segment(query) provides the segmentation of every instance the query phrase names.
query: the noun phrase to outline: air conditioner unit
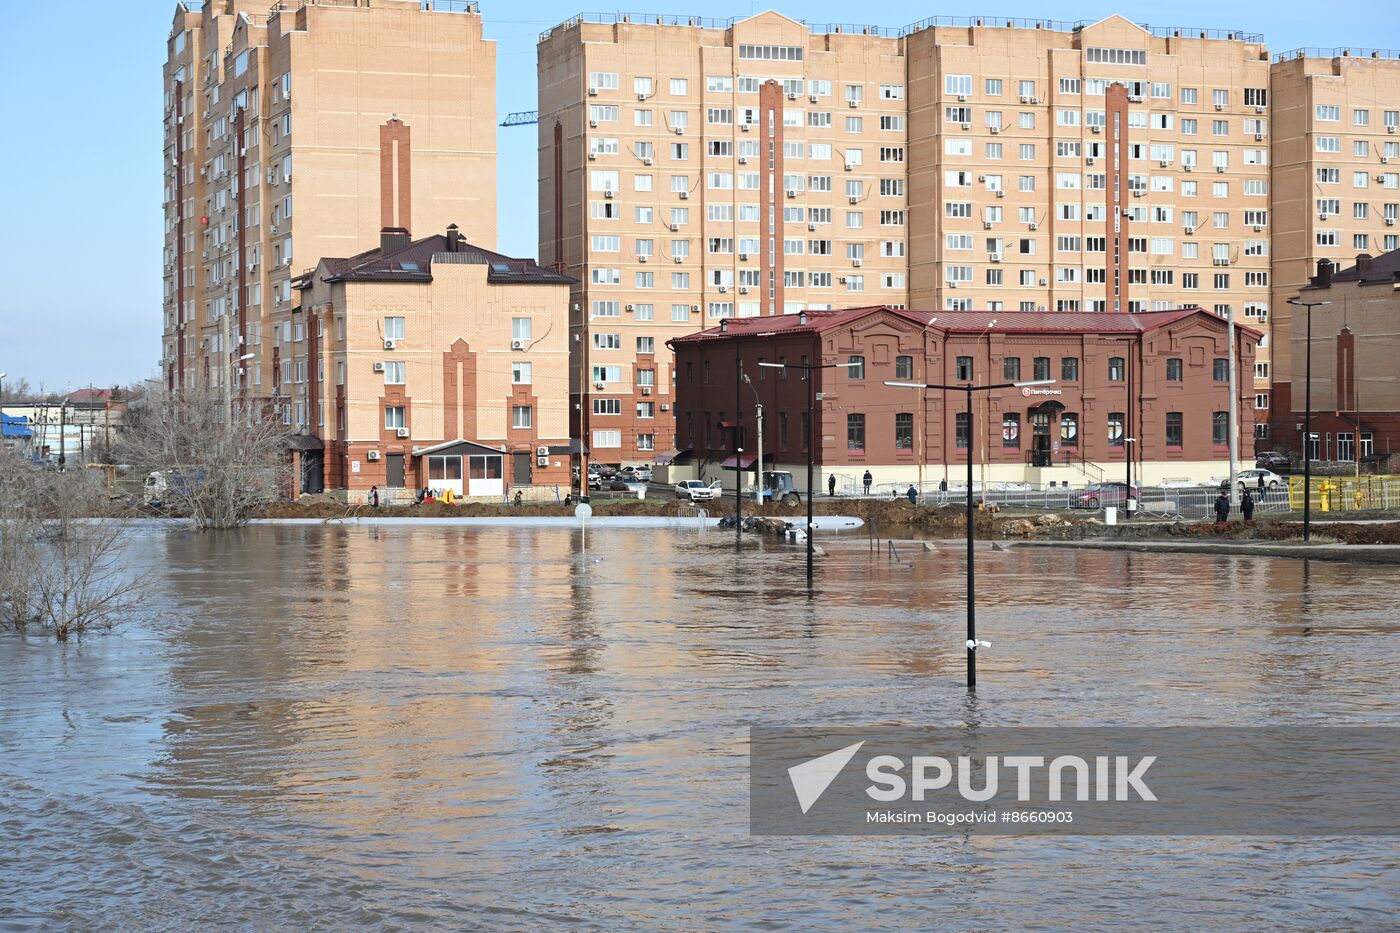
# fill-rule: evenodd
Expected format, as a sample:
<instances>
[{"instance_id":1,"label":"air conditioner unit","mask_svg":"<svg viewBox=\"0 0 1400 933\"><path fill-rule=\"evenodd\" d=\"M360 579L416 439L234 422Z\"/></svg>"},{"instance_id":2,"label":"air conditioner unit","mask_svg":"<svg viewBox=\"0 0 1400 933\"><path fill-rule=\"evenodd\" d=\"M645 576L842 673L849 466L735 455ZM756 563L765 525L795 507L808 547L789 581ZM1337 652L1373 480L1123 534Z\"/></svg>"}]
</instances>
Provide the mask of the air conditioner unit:
<instances>
[{"instance_id":1,"label":"air conditioner unit","mask_svg":"<svg viewBox=\"0 0 1400 933\"><path fill-rule=\"evenodd\" d=\"M1254 137L1256 141L1263 141L1265 137L1263 133L1255 133Z\"/></svg>"},{"instance_id":2,"label":"air conditioner unit","mask_svg":"<svg viewBox=\"0 0 1400 933\"><path fill-rule=\"evenodd\" d=\"M549 464L549 459L547 455L542 456L537 456L536 464L540 467L547 467Z\"/></svg>"},{"instance_id":3,"label":"air conditioner unit","mask_svg":"<svg viewBox=\"0 0 1400 933\"><path fill-rule=\"evenodd\" d=\"M1193 226L1185 226L1184 231L1186 235L1193 235L1196 228Z\"/></svg>"},{"instance_id":4,"label":"air conditioner unit","mask_svg":"<svg viewBox=\"0 0 1400 933\"><path fill-rule=\"evenodd\" d=\"M746 123L739 124L741 132L749 132L750 126ZM678 134L680 131L678 128L677 130Z\"/></svg>"},{"instance_id":5,"label":"air conditioner unit","mask_svg":"<svg viewBox=\"0 0 1400 933\"><path fill-rule=\"evenodd\" d=\"M858 196L852 195L848 197L849 204L857 204L860 200Z\"/></svg>"},{"instance_id":6,"label":"air conditioner unit","mask_svg":"<svg viewBox=\"0 0 1400 933\"><path fill-rule=\"evenodd\" d=\"M855 268L861 268L863 265L863 260L858 258L852 260L852 266Z\"/></svg>"},{"instance_id":7,"label":"air conditioner unit","mask_svg":"<svg viewBox=\"0 0 1400 933\"><path fill-rule=\"evenodd\" d=\"M662 403L660 406L660 410L664 412L670 410L670 406L666 403Z\"/></svg>"},{"instance_id":8,"label":"air conditioner unit","mask_svg":"<svg viewBox=\"0 0 1400 933\"><path fill-rule=\"evenodd\" d=\"M409 428L405 427L401 427L396 430L396 436L400 438L406 438L410 437L410 432Z\"/></svg>"},{"instance_id":9,"label":"air conditioner unit","mask_svg":"<svg viewBox=\"0 0 1400 933\"><path fill-rule=\"evenodd\" d=\"M377 361L373 363L373 372L378 373L383 373L385 369L385 365L382 361Z\"/></svg>"},{"instance_id":10,"label":"air conditioner unit","mask_svg":"<svg viewBox=\"0 0 1400 933\"><path fill-rule=\"evenodd\" d=\"M1384 183L1386 178L1385 174L1379 174L1375 176L1375 180L1379 183Z\"/></svg>"},{"instance_id":11,"label":"air conditioner unit","mask_svg":"<svg viewBox=\"0 0 1400 933\"><path fill-rule=\"evenodd\" d=\"M684 131L684 127L680 126L674 127L674 133L677 135L683 135Z\"/></svg>"},{"instance_id":12,"label":"air conditioner unit","mask_svg":"<svg viewBox=\"0 0 1400 933\"><path fill-rule=\"evenodd\" d=\"M748 294L748 287L744 286L739 286L739 294Z\"/></svg>"},{"instance_id":13,"label":"air conditioner unit","mask_svg":"<svg viewBox=\"0 0 1400 933\"><path fill-rule=\"evenodd\" d=\"M1264 231L1264 226L1255 224L1253 227L1254 232L1258 233Z\"/></svg>"},{"instance_id":14,"label":"air conditioner unit","mask_svg":"<svg viewBox=\"0 0 1400 933\"><path fill-rule=\"evenodd\" d=\"M679 256L674 256L673 260L675 264L681 264L683 261L683 257Z\"/></svg>"},{"instance_id":15,"label":"air conditioner unit","mask_svg":"<svg viewBox=\"0 0 1400 933\"><path fill-rule=\"evenodd\" d=\"M1388 164L1390 160L1388 156L1379 156L1381 164Z\"/></svg>"},{"instance_id":16,"label":"air conditioner unit","mask_svg":"<svg viewBox=\"0 0 1400 933\"><path fill-rule=\"evenodd\" d=\"M1092 125L1091 128L1091 134L1101 134L1102 130L1102 127L1098 125Z\"/></svg>"},{"instance_id":17,"label":"air conditioner unit","mask_svg":"<svg viewBox=\"0 0 1400 933\"><path fill-rule=\"evenodd\" d=\"M648 262L649 256L645 254L637 256L638 262L643 263Z\"/></svg>"},{"instance_id":18,"label":"air conditioner unit","mask_svg":"<svg viewBox=\"0 0 1400 933\"><path fill-rule=\"evenodd\" d=\"M795 198L797 194L796 189L787 189L786 194L787 198Z\"/></svg>"},{"instance_id":19,"label":"air conditioner unit","mask_svg":"<svg viewBox=\"0 0 1400 933\"><path fill-rule=\"evenodd\" d=\"M685 200L689 198L689 190L685 190L678 192L679 199Z\"/></svg>"},{"instance_id":20,"label":"air conditioner unit","mask_svg":"<svg viewBox=\"0 0 1400 933\"><path fill-rule=\"evenodd\" d=\"M610 199L614 197L614 192L610 189L606 189L604 193L604 198Z\"/></svg>"},{"instance_id":21,"label":"air conditioner unit","mask_svg":"<svg viewBox=\"0 0 1400 933\"><path fill-rule=\"evenodd\" d=\"M1266 112L1266 106L1262 105L1257 105L1255 108L1256 113L1262 114Z\"/></svg>"},{"instance_id":22,"label":"air conditioner unit","mask_svg":"<svg viewBox=\"0 0 1400 933\"><path fill-rule=\"evenodd\" d=\"M991 230L993 227L993 223L989 221L984 221L984 230Z\"/></svg>"},{"instance_id":23,"label":"air conditioner unit","mask_svg":"<svg viewBox=\"0 0 1400 933\"><path fill-rule=\"evenodd\" d=\"M669 225L670 232L679 232L679 225L674 223Z\"/></svg>"},{"instance_id":24,"label":"air conditioner unit","mask_svg":"<svg viewBox=\"0 0 1400 933\"><path fill-rule=\"evenodd\" d=\"M819 102L818 94L813 94L809 96L809 101L814 104Z\"/></svg>"},{"instance_id":25,"label":"air conditioner unit","mask_svg":"<svg viewBox=\"0 0 1400 933\"><path fill-rule=\"evenodd\" d=\"M270 233L277 233L280 226L276 223L272 223L270 226Z\"/></svg>"},{"instance_id":26,"label":"air conditioner unit","mask_svg":"<svg viewBox=\"0 0 1400 933\"><path fill-rule=\"evenodd\" d=\"M591 161L597 159L597 152L593 151L589 151L587 158Z\"/></svg>"},{"instance_id":27,"label":"air conditioner unit","mask_svg":"<svg viewBox=\"0 0 1400 933\"><path fill-rule=\"evenodd\" d=\"M970 122L964 122L961 124L961 128L966 131L971 129L972 125Z\"/></svg>"},{"instance_id":28,"label":"air conditioner unit","mask_svg":"<svg viewBox=\"0 0 1400 933\"><path fill-rule=\"evenodd\" d=\"M598 91L597 87L591 86L588 89L588 96L593 97L598 96Z\"/></svg>"},{"instance_id":29,"label":"air conditioner unit","mask_svg":"<svg viewBox=\"0 0 1400 933\"><path fill-rule=\"evenodd\" d=\"M1036 231L1038 228L1038 224L1034 222L1030 222L1028 225L1028 229L1031 231Z\"/></svg>"},{"instance_id":30,"label":"air conditioner unit","mask_svg":"<svg viewBox=\"0 0 1400 933\"><path fill-rule=\"evenodd\" d=\"M950 280L946 283L948 288L953 289L957 289L957 281Z\"/></svg>"},{"instance_id":31,"label":"air conditioner unit","mask_svg":"<svg viewBox=\"0 0 1400 933\"><path fill-rule=\"evenodd\" d=\"M1144 192L1140 190L1132 190L1132 197L1139 198L1144 196Z\"/></svg>"},{"instance_id":32,"label":"air conditioner unit","mask_svg":"<svg viewBox=\"0 0 1400 933\"><path fill-rule=\"evenodd\" d=\"M997 189L995 193L997 198L1001 198L1005 197L1005 191L1002 189Z\"/></svg>"},{"instance_id":33,"label":"air conditioner unit","mask_svg":"<svg viewBox=\"0 0 1400 933\"><path fill-rule=\"evenodd\" d=\"M1183 165L1183 170L1187 172L1193 172L1195 167L1194 163L1187 163Z\"/></svg>"},{"instance_id":34,"label":"air conditioner unit","mask_svg":"<svg viewBox=\"0 0 1400 933\"><path fill-rule=\"evenodd\" d=\"M1171 160L1160 160L1159 167L1164 168L1168 168L1171 164Z\"/></svg>"},{"instance_id":35,"label":"air conditioner unit","mask_svg":"<svg viewBox=\"0 0 1400 933\"><path fill-rule=\"evenodd\" d=\"M1386 124L1386 132L1389 134L1395 134L1397 131L1397 126L1393 124Z\"/></svg>"},{"instance_id":36,"label":"air conditioner unit","mask_svg":"<svg viewBox=\"0 0 1400 933\"><path fill-rule=\"evenodd\" d=\"M978 175L977 178L978 182L981 183L986 181L986 175Z\"/></svg>"},{"instance_id":37,"label":"air conditioner unit","mask_svg":"<svg viewBox=\"0 0 1400 933\"><path fill-rule=\"evenodd\" d=\"M837 280L839 284L843 284L843 285L847 283L847 276L839 276Z\"/></svg>"},{"instance_id":38,"label":"air conditioner unit","mask_svg":"<svg viewBox=\"0 0 1400 933\"><path fill-rule=\"evenodd\" d=\"M513 339L511 342L511 350L525 350L525 341L520 339Z\"/></svg>"},{"instance_id":39,"label":"air conditioner unit","mask_svg":"<svg viewBox=\"0 0 1400 933\"><path fill-rule=\"evenodd\" d=\"M998 253L989 253L988 258L990 262L995 263L999 263L1002 258L1002 254Z\"/></svg>"},{"instance_id":40,"label":"air conditioner unit","mask_svg":"<svg viewBox=\"0 0 1400 933\"><path fill-rule=\"evenodd\" d=\"M748 163L748 157L742 155L738 157L738 163L742 165Z\"/></svg>"},{"instance_id":41,"label":"air conditioner unit","mask_svg":"<svg viewBox=\"0 0 1400 933\"><path fill-rule=\"evenodd\" d=\"M1027 104L1032 103L1034 99L1032 97L1024 95L1020 97L1020 103Z\"/></svg>"},{"instance_id":42,"label":"air conditioner unit","mask_svg":"<svg viewBox=\"0 0 1400 933\"><path fill-rule=\"evenodd\" d=\"M596 128L598 125L598 121L595 119L589 119L589 126L592 128Z\"/></svg>"},{"instance_id":43,"label":"air conditioner unit","mask_svg":"<svg viewBox=\"0 0 1400 933\"><path fill-rule=\"evenodd\" d=\"M1039 286L1043 287L1048 285L1048 280L1043 278L1039 280Z\"/></svg>"},{"instance_id":44,"label":"air conditioner unit","mask_svg":"<svg viewBox=\"0 0 1400 933\"><path fill-rule=\"evenodd\" d=\"M794 91L795 92L789 92L787 96L789 100L795 101L798 97L798 93Z\"/></svg>"},{"instance_id":45,"label":"air conditioner unit","mask_svg":"<svg viewBox=\"0 0 1400 933\"><path fill-rule=\"evenodd\" d=\"M957 94L957 98L959 102L967 102L967 94Z\"/></svg>"},{"instance_id":46,"label":"air conditioner unit","mask_svg":"<svg viewBox=\"0 0 1400 933\"><path fill-rule=\"evenodd\" d=\"M595 382L594 386L596 390L604 390L607 384L603 382Z\"/></svg>"},{"instance_id":47,"label":"air conditioner unit","mask_svg":"<svg viewBox=\"0 0 1400 933\"><path fill-rule=\"evenodd\" d=\"M854 167L854 163L846 162L844 165L844 170L848 172L853 171Z\"/></svg>"},{"instance_id":48,"label":"air conditioner unit","mask_svg":"<svg viewBox=\"0 0 1400 933\"><path fill-rule=\"evenodd\" d=\"M1216 165L1215 169L1217 173L1224 173L1226 170L1226 166Z\"/></svg>"},{"instance_id":49,"label":"air conditioner unit","mask_svg":"<svg viewBox=\"0 0 1400 933\"><path fill-rule=\"evenodd\" d=\"M370 450L365 453L368 461L378 461L380 458L380 452L377 450Z\"/></svg>"},{"instance_id":50,"label":"air conditioner unit","mask_svg":"<svg viewBox=\"0 0 1400 933\"><path fill-rule=\"evenodd\" d=\"M637 93L637 99L639 102L643 102L647 99L647 95L644 93Z\"/></svg>"},{"instance_id":51,"label":"air conditioner unit","mask_svg":"<svg viewBox=\"0 0 1400 933\"><path fill-rule=\"evenodd\" d=\"M1385 218L1384 222L1386 226L1395 226L1395 218L1389 218Z\"/></svg>"},{"instance_id":52,"label":"air conditioner unit","mask_svg":"<svg viewBox=\"0 0 1400 933\"><path fill-rule=\"evenodd\" d=\"M718 288L718 292L723 294L728 292L727 286L721 285Z\"/></svg>"},{"instance_id":53,"label":"air conditioner unit","mask_svg":"<svg viewBox=\"0 0 1400 933\"><path fill-rule=\"evenodd\" d=\"M696 312L700 311L700 304L691 304L691 312Z\"/></svg>"},{"instance_id":54,"label":"air conditioner unit","mask_svg":"<svg viewBox=\"0 0 1400 933\"><path fill-rule=\"evenodd\" d=\"M738 254L739 261L744 262L748 260L748 254L742 252Z\"/></svg>"},{"instance_id":55,"label":"air conditioner unit","mask_svg":"<svg viewBox=\"0 0 1400 933\"><path fill-rule=\"evenodd\" d=\"M648 396L652 394L652 387L648 386L642 386L641 389L643 395Z\"/></svg>"},{"instance_id":56,"label":"air conditioner unit","mask_svg":"<svg viewBox=\"0 0 1400 933\"><path fill-rule=\"evenodd\" d=\"M847 100L848 106L852 109L856 109L859 105L860 101L853 99Z\"/></svg>"}]
</instances>

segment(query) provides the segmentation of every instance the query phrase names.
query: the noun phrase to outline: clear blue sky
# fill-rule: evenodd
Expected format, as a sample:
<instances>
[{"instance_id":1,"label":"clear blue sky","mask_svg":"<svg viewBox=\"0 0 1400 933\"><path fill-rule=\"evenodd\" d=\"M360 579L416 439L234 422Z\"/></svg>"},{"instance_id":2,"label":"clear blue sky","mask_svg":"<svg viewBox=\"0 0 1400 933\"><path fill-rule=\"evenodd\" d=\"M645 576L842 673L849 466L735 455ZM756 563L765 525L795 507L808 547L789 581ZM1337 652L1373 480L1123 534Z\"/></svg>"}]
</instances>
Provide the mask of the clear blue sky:
<instances>
[{"instance_id":1,"label":"clear blue sky","mask_svg":"<svg viewBox=\"0 0 1400 933\"><path fill-rule=\"evenodd\" d=\"M0 282L0 370L56 388L134 380L156 372L161 324L161 65L174 3L169 0L109 0L92 3L31 3L7 3L0 38L0 105L7 129L0 150L0 254L8 258ZM1392 0L1369 0L1321 5L1293 0L1263 6L1184 0L1170 6L994 0L985 12L997 16L1091 21L1116 12L1152 25L1236 29L1262 33L1273 52L1307 45L1400 48L1400 30ZM498 109L500 113L536 107L534 46L539 32L581 11L577 2L481 0L488 36L498 41ZM499 130L499 186L503 252L536 255L536 139L533 126ZM982 10L903 2L859 3L808 0L774 8L810 22L858 22L898 27L934 14L977 15ZM762 12L770 3L667 2L640 3L643 11L727 17Z\"/></svg>"}]
</instances>

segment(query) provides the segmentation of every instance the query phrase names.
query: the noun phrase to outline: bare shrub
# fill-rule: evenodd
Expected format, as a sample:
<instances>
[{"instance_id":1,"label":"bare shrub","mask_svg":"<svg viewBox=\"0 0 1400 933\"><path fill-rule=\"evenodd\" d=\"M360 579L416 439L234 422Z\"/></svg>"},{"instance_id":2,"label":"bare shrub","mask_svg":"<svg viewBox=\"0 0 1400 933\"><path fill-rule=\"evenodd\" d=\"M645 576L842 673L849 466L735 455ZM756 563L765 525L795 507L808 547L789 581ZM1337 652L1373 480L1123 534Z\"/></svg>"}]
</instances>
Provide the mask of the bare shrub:
<instances>
[{"instance_id":1,"label":"bare shrub","mask_svg":"<svg viewBox=\"0 0 1400 933\"><path fill-rule=\"evenodd\" d=\"M175 513L191 517L197 529L226 529L240 526L260 508L284 497L291 484L292 473L288 445L292 430L282 424L277 408L264 400L229 399L220 392L206 388L188 388L173 392L155 386L140 406L129 413L121 457L146 472L162 471L168 479L162 502Z\"/></svg>"},{"instance_id":2,"label":"bare shrub","mask_svg":"<svg viewBox=\"0 0 1400 933\"><path fill-rule=\"evenodd\" d=\"M60 473L36 470L15 455L0 454L0 526L0 628L24 632L37 627L61 640L93 630L110 629L135 609L140 597L140 583L122 569L121 560L123 526L110 512L110 499L99 477L89 472Z\"/></svg>"}]
</instances>

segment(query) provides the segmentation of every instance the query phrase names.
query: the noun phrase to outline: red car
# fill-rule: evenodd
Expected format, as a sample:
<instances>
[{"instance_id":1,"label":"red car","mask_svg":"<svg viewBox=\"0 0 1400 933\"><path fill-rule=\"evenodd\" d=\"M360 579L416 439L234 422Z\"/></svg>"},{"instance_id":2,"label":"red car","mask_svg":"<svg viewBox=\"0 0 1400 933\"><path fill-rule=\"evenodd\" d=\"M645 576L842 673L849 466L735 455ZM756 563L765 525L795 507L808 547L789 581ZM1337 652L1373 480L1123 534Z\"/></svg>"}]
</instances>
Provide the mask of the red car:
<instances>
[{"instance_id":1,"label":"red car","mask_svg":"<svg viewBox=\"0 0 1400 933\"><path fill-rule=\"evenodd\" d=\"M1126 504L1128 485L1120 482L1094 484L1077 494L1071 505L1076 508L1097 509L1103 507L1124 507ZM1136 500L1140 499L1139 486L1133 484L1130 497Z\"/></svg>"}]
</instances>

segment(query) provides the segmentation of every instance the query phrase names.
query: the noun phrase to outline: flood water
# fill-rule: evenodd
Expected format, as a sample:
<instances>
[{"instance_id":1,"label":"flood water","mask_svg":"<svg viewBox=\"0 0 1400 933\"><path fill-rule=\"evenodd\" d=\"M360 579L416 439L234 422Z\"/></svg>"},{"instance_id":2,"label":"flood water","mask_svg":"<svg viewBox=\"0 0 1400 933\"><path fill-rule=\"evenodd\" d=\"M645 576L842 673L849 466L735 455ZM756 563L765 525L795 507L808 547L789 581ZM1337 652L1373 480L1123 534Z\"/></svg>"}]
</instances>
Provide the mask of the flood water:
<instances>
[{"instance_id":1,"label":"flood water","mask_svg":"<svg viewBox=\"0 0 1400 933\"><path fill-rule=\"evenodd\" d=\"M933 554L903 547L905 563L871 555L861 532L829 545L809 597L799 548L766 542L737 554L724 532L590 529L585 555L576 532L564 529L276 526L208 536L148 526L132 530L131 567L151 580L145 620L68 646L35 637L0 636L0 930L410 928L496 929L977 929L1006 928L1375 929L1395 926L1400 869L1395 840L1116 837L779 838L748 835L747 726L762 724L1067 725L1395 725L1400 692L1400 568L1286 560L1013 548L979 551L980 636L988 639L975 699L963 690L963 560L956 545Z\"/></svg>"}]
</instances>

